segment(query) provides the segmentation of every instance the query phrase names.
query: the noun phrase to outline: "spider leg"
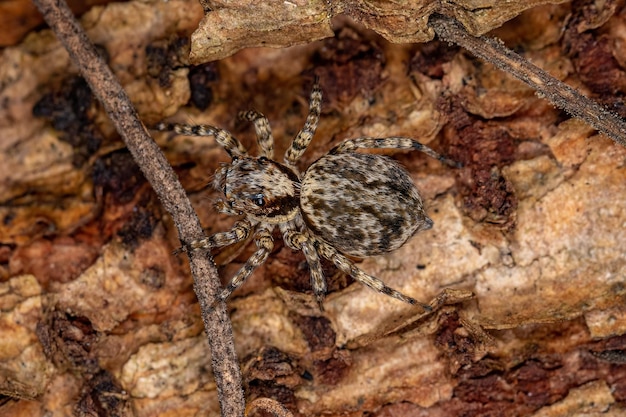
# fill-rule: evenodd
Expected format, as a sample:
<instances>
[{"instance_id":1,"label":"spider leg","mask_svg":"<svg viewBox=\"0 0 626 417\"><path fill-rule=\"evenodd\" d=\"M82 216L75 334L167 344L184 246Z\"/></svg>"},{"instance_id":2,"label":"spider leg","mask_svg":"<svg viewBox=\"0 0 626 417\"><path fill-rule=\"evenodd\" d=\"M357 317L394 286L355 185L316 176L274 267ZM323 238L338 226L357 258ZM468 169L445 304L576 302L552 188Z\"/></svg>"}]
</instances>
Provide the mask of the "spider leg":
<instances>
[{"instance_id":1,"label":"spider leg","mask_svg":"<svg viewBox=\"0 0 626 417\"><path fill-rule=\"evenodd\" d=\"M311 238L304 234L293 230L286 230L283 234L283 238L288 246L292 248L303 252L309 266L310 274L310 280L312 288L321 311L324 311L323 304L323 300L327 290L327 284L324 277L318 253Z\"/></svg>"},{"instance_id":2,"label":"spider leg","mask_svg":"<svg viewBox=\"0 0 626 417\"><path fill-rule=\"evenodd\" d=\"M274 150L274 140L268 119L261 113L254 110L250 111L240 112L238 116L241 120L245 120L253 123L257 137L257 142L260 148L261 155L273 160Z\"/></svg>"},{"instance_id":3,"label":"spider leg","mask_svg":"<svg viewBox=\"0 0 626 417\"><path fill-rule=\"evenodd\" d=\"M190 242L190 243L176 250L174 253L177 254L181 252L187 252L218 247L227 246L246 239L250 234L253 225L247 220L242 220L234 223L233 227L229 231L216 233L208 237Z\"/></svg>"},{"instance_id":4,"label":"spider leg","mask_svg":"<svg viewBox=\"0 0 626 417\"><path fill-rule=\"evenodd\" d=\"M194 125L171 123L162 123L155 125L153 129L160 131L172 131L180 135L193 136L214 136L216 140L226 151L231 157L243 156L247 154L246 148L242 145L240 141L233 136L230 132L210 125Z\"/></svg>"},{"instance_id":5,"label":"spider leg","mask_svg":"<svg viewBox=\"0 0 626 417\"><path fill-rule=\"evenodd\" d=\"M317 128L320 117L322 100L322 91L320 86L316 80L310 95L309 110L307 118L303 127L294 139L292 143L285 153L284 162L290 167L295 167L296 163L305 151L310 143Z\"/></svg>"},{"instance_id":6,"label":"spider leg","mask_svg":"<svg viewBox=\"0 0 626 417\"><path fill-rule=\"evenodd\" d=\"M424 153L431 157L440 161L445 164L453 167L460 168L461 164L439 154L429 147L411 138L394 136L394 137L381 138L363 137L351 139L347 139L343 141L330 150L329 154L335 154L348 152L352 152L358 149L389 149L416 150Z\"/></svg>"},{"instance_id":7,"label":"spider leg","mask_svg":"<svg viewBox=\"0 0 626 417\"><path fill-rule=\"evenodd\" d=\"M399 300L413 305L417 305L429 313L432 309L430 306L400 292L388 286L380 279L368 274L361 270L351 261L332 247L323 242L319 242L319 246L320 254L327 259L333 262L336 267L343 272L349 275L354 279L376 291L390 296Z\"/></svg>"},{"instance_id":8,"label":"spider leg","mask_svg":"<svg viewBox=\"0 0 626 417\"><path fill-rule=\"evenodd\" d=\"M260 228L255 235L255 243L258 249L246 262L243 266L230 281L226 287L220 293L217 297L216 302L225 300L247 279L254 270L256 268L265 262L274 246L273 239L270 232L267 228Z\"/></svg>"}]
</instances>

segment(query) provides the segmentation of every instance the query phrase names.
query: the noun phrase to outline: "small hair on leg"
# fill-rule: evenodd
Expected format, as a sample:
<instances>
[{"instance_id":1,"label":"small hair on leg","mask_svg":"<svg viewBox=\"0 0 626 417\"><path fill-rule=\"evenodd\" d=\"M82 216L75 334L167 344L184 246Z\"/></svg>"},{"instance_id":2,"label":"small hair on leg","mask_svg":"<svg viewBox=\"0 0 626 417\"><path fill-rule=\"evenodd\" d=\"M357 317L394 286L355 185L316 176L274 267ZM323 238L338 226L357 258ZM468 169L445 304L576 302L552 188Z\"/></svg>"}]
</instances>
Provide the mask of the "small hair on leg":
<instances>
[{"instance_id":1,"label":"small hair on leg","mask_svg":"<svg viewBox=\"0 0 626 417\"><path fill-rule=\"evenodd\" d=\"M216 248L230 245L246 239L249 237L252 226L250 222L246 220L241 220L236 222L229 231L223 232L219 232L207 237L193 241L180 247L173 252L176 255L183 252L188 253L199 250Z\"/></svg>"},{"instance_id":2,"label":"small hair on leg","mask_svg":"<svg viewBox=\"0 0 626 417\"><path fill-rule=\"evenodd\" d=\"M256 268L264 263L272 250L274 246L273 239L270 231L266 228L260 228L255 235L255 243L258 249L253 254L231 280L226 287L222 290L218 296L219 300L226 300L238 287L242 285L245 281Z\"/></svg>"},{"instance_id":3,"label":"small hair on leg","mask_svg":"<svg viewBox=\"0 0 626 417\"><path fill-rule=\"evenodd\" d=\"M303 233L292 230L288 230L283 233L283 237L285 241L290 247L297 248L302 251L309 267L310 281L317 302L321 311L324 311L323 303L327 290L327 283L324 276L320 260L319 255L312 240Z\"/></svg>"},{"instance_id":4,"label":"small hair on leg","mask_svg":"<svg viewBox=\"0 0 626 417\"><path fill-rule=\"evenodd\" d=\"M324 243L320 243L320 251L321 255L333 262L338 269L347 274L357 281L376 291L392 297L409 304L413 305L417 305L422 308L425 312L433 311L430 305L421 302L394 289L388 286L380 279L366 273L357 267L353 262L330 246Z\"/></svg>"},{"instance_id":5,"label":"small hair on leg","mask_svg":"<svg viewBox=\"0 0 626 417\"><path fill-rule=\"evenodd\" d=\"M417 150L449 166L457 168L461 168L462 164L452 160L438 153L429 147L413 139L408 137L393 136L384 138L362 137L351 139L347 139L343 141L330 150L329 154L337 154L356 151L358 149L388 149L411 150Z\"/></svg>"},{"instance_id":6,"label":"small hair on leg","mask_svg":"<svg viewBox=\"0 0 626 417\"><path fill-rule=\"evenodd\" d=\"M261 113L255 110L251 110L238 113L238 118L253 123L257 137L257 142L260 149L260 155L268 158L269 159L273 159L274 155L274 140L268 119Z\"/></svg>"},{"instance_id":7,"label":"small hair on leg","mask_svg":"<svg viewBox=\"0 0 626 417\"><path fill-rule=\"evenodd\" d=\"M295 166L296 163L304 153L309 145L314 135L318 125L321 113L322 95L322 91L318 82L316 81L310 94L309 107L309 112L304 125L292 142L292 143L285 153L284 160L286 165L291 166Z\"/></svg>"},{"instance_id":8,"label":"small hair on leg","mask_svg":"<svg viewBox=\"0 0 626 417\"><path fill-rule=\"evenodd\" d=\"M173 123L165 123L161 122L153 127L154 130L168 132L174 132L180 135L189 136L214 136L216 140L225 150L231 157L234 157L247 155L247 151L240 141L234 137L231 133L223 129L208 125L193 125Z\"/></svg>"}]
</instances>

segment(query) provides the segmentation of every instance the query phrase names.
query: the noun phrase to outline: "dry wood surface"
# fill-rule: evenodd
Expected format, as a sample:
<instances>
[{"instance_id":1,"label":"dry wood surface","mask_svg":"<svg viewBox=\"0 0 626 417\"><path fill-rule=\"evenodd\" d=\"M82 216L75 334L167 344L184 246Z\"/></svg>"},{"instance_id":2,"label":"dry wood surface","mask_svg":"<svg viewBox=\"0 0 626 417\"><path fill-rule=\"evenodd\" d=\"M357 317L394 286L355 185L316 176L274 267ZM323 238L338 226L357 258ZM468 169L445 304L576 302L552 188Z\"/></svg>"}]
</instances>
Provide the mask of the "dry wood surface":
<instances>
[{"instance_id":1,"label":"dry wood surface","mask_svg":"<svg viewBox=\"0 0 626 417\"><path fill-rule=\"evenodd\" d=\"M454 45L432 39L427 17L436 7L413 2L396 14L397 2L336 2L330 11L311 1L297 18L276 7L274 20L262 18L266 5L253 8L257 21L271 26L245 29L252 15L233 2L199 4L191 0L117 2L94 7L81 16L82 25L121 82L147 127L163 120L225 127L256 153L254 130L236 118L238 111L254 108L269 117L280 156L306 120L308 94L316 76L325 94L320 126L299 167L303 170L345 137L402 135L413 137L464 165L455 170L416 152L388 152L407 168L422 194L435 227L419 234L393 254L358 261L359 267L398 289L436 307L430 315L350 281L328 263L323 265L330 286L323 313L314 301L304 256L284 246L278 233L269 259L228 302L248 402L268 396L298 416L623 416L626 402L626 203L626 149L554 107L526 85ZM186 255L171 255L180 243L171 220L65 51L49 30L39 28L0 52L0 416L218 416L219 409L208 349ZM622 1L499 2L499 7L464 0L449 11L475 35L487 32L538 66L619 115L626 118L626 10ZM208 234L228 229L234 218L215 213L212 202L220 196L208 186L215 171L229 157L213 139L153 134L187 191ZM224 283L239 269L255 248L238 245L213 253ZM218 61L206 63L194 53L200 32L221 18L220 38L203 36L219 45ZM422 31L399 24L415 17ZM280 2L282 7L296 7L300 2ZM277 41L261 38L269 31ZM264 45L286 48L249 48Z\"/></svg>"}]
</instances>

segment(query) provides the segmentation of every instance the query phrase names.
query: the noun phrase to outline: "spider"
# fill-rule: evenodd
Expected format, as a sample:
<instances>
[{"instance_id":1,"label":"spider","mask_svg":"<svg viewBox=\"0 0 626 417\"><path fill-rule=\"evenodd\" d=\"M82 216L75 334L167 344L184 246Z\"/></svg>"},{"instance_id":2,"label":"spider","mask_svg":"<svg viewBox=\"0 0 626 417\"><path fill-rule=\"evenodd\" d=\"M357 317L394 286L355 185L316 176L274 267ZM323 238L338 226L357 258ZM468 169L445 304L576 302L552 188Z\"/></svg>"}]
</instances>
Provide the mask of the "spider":
<instances>
[{"instance_id":1,"label":"spider","mask_svg":"<svg viewBox=\"0 0 626 417\"><path fill-rule=\"evenodd\" d=\"M363 137L344 140L311 165L301 174L296 165L312 140L320 118L322 95L320 85L316 82L310 95L309 112L305 123L285 153L283 164L274 160L273 139L268 119L255 110L239 113L239 118L253 123L261 156L250 156L242 144L226 130L208 125L195 125L160 123L154 129L190 136L213 136L233 160L217 169L212 185L226 197L215 204L219 212L244 218L235 222L231 229L186 244L181 250L186 252L221 247L245 240L252 235L257 249L217 297L216 303L227 299L250 275L255 269L266 261L274 246L272 232L277 226L287 246L293 250L302 251L309 266L311 286L321 310L327 287L319 257L327 258L340 270L366 286L404 302L430 310L429 306L388 286L381 280L360 270L347 256L362 258L383 254L399 249L414 233L432 228L433 222L425 213L421 196L404 168L389 157L374 154L356 153L358 149L388 148L420 151L454 168L460 166L411 138L395 136L384 138Z\"/></svg>"}]
</instances>

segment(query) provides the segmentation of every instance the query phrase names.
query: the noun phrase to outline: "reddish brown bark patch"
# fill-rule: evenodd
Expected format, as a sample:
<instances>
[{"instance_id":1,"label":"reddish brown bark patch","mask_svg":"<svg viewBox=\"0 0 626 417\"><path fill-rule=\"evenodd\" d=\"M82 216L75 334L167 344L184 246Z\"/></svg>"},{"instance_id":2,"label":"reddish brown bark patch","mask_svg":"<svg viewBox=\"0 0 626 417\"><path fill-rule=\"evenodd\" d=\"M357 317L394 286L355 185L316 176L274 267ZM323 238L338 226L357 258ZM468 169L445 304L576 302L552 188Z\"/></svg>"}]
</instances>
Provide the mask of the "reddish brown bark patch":
<instances>
[{"instance_id":1,"label":"reddish brown bark patch","mask_svg":"<svg viewBox=\"0 0 626 417\"><path fill-rule=\"evenodd\" d=\"M97 160L93 169L93 178L94 186L100 189L102 193L109 195L113 199L113 204L124 204L133 200L136 196L140 187L142 187L146 182L145 178L132 158L128 151L118 151L107 155Z\"/></svg>"},{"instance_id":2,"label":"reddish brown bark patch","mask_svg":"<svg viewBox=\"0 0 626 417\"><path fill-rule=\"evenodd\" d=\"M441 41L432 41L421 45L412 58L409 64L409 73L414 73L418 72L430 78L441 79L444 75L444 70L443 65L453 59L460 50L458 46L453 46Z\"/></svg>"},{"instance_id":3,"label":"reddish brown bark patch","mask_svg":"<svg viewBox=\"0 0 626 417\"><path fill-rule=\"evenodd\" d=\"M603 350L610 346L622 346L624 338L620 336L591 344L591 353L582 345L577 349L563 353L556 351L536 351L537 346L528 346L517 352L510 352L511 358L496 358L489 356L462 369L458 372L459 381L451 401L439 404L448 416L509 415L525 415L555 403L566 397L571 390L594 380L605 380L609 385L616 402L624 404L625 398L626 364L622 362L624 356L618 353L615 357L615 350ZM559 335L554 335L556 347Z\"/></svg>"},{"instance_id":4,"label":"reddish brown bark patch","mask_svg":"<svg viewBox=\"0 0 626 417\"><path fill-rule=\"evenodd\" d=\"M461 162L464 166L459 175L460 188L466 213L475 221L493 224L505 229L512 229L515 225L515 212L518 204L513 185L500 173L500 168L515 161L516 142L503 127L484 122L464 111L457 97L449 97L440 102L440 111L448 118L449 123L444 132L448 155L454 160Z\"/></svg>"},{"instance_id":5,"label":"reddish brown bark patch","mask_svg":"<svg viewBox=\"0 0 626 417\"><path fill-rule=\"evenodd\" d=\"M75 416L93 416L130 417L135 415L132 406L129 395L123 389L119 383L111 373L103 370L98 373L87 381L83 388L83 392L79 400L74 409Z\"/></svg>"},{"instance_id":6,"label":"reddish brown bark patch","mask_svg":"<svg viewBox=\"0 0 626 417\"><path fill-rule=\"evenodd\" d=\"M140 241L150 238L153 233L155 228L158 224L158 219L156 218L154 213L149 210L149 205L147 208L145 204L140 204L137 210L133 211L128 221L117 234L122 238L123 243L133 248L137 246Z\"/></svg>"},{"instance_id":7,"label":"reddish brown bark patch","mask_svg":"<svg viewBox=\"0 0 626 417\"><path fill-rule=\"evenodd\" d=\"M42 286L46 288L51 283L64 283L72 281L93 264L100 252L99 242L90 242L88 236L70 237L65 235L51 239L41 238L28 245L19 247L13 252L9 262L10 273L14 275L28 273L34 275Z\"/></svg>"},{"instance_id":8,"label":"reddish brown bark patch","mask_svg":"<svg viewBox=\"0 0 626 417\"><path fill-rule=\"evenodd\" d=\"M188 65L189 39L185 37L175 37L172 39L154 41L146 47L147 72L150 77L158 79L160 87L170 87L173 77L172 71Z\"/></svg>"},{"instance_id":9,"label":"reddish brown bark patch","mask_svg":"<svg viewBox=\"0 0 626 417\"><path fill-rule=\"evenodd\" d=\"M100 336L92 326L88 318L74 315L60 311L52 310L47 313L37 326L36 332L45 354L58 368L80 373L95 373L99 367L95 348Z\"/></svg>"},{"instance_id":10,"label":"reddish brown bark patch","mask_svg":"<svg viewBox=\"0 0 626 417\"><path fill-rule=\"evenodd\" d=\"M434 342L441 348L443 354L448 356L451 369L454 373L460 368L471 364L476 353L477 347L477 343L467 331L463 327L456 312L442 315L440 319L439 328Z\"/></svg>"},{"instance_id":11,"label":"reddish brown bark patch","mask_svg":"<svg viewBox=\"0 0 626 417\"><path fill-rule=\"evenodd\" d=\"M188 75L191 93L190 103L200 110L206 110L213 101L213 89L215 85L219 80L219 73L217 64L213 62L191 67Z\"/></svg>"},{"instance_id":12,"label":"reddish brown bark patch","mask_svg":"<svg viewBox=\"0 0 626 417\"><path fill-rule=\"evenodd\" d=\"M349 371L350 367L349 353L342 354L340 351L336 351L333 357L326 360L316 361L314 363L316 379L319 383L333 386L339 384Z\"/></svg>"},{"instance_id":13,"label":"reddish brown bark patch","mask_svg":"<svg viewBox=\"0 0 626 417\"><path fill-rule=\"evenodd\" d=\"M572 13L564 32L563 50L573 63L577 74L580 79L593 93L596 99L623 117L626 117L626 106L624 106L624 97L626 93L626 73L615 58L613 52L614 40L610 35L595 33L595 30L587 30L608 19L621 2L609 1L599 9L594 1L574 1L572 5Z\"/></svg>"},{"instance_id":14,"label":"reddish brown bark patch","mask_svg":"<svg viewBox=\"0 0 626 417\"><path fill-rule=\"evenodd\" d=\"M331 326L330 321L324 317L303 316L301 315L293 314L291 318L301 330L312 352L335 348L335 333Z\"/></svg>"},{"instance_id":15,"label":"reddish brown bark patch","mask_svg":"<svg viewBox=\"0 0 626 417\"><path fill-rule=\"evenodd\" d=\"M385 57L382 49L374 42L364 37L356 31L350 28L344 28L333 38L325 40L323 46L312 56L312 74L319 78L324 94L325 104L322 111L327 112L331 109L342 108L360 93L367 97L375 90L382 80L382 71L385 65ZM311 84L303 86L306 92L310 91Z\"/></svg>"},{"instance_id":16,"label":"reddish brown bark patch","mask_svg":"<svg viewBox=\"0 0 626 417\"><path fill-rule=\"evenodd\" d=\"M294 358L274 347L266 347L248 360L244 362L243 376L246 387L246 391L248 399L263 398L270 398L277 401L290 410L297 410L297 401L293 390L302 380L301 375L304 373ZM267 415L262 412L257 412L257 415L262 416Z\"/></svg>"},{"instance_id":17,"label":"reddish brown bark patch","mask_svg":"<svg viewBox=\"0 0 626 417\"><path fill-rule=\"evenodd\" d=\"M79 167L86 163L91 155L98 150L102 142L103 138L93 123L92 118L94 114L94 102L91 90L83 78L77 76L62 81L61 85L44 95L33 107L33 116L45 118L50 121L55 129L63 133L58 137L72 146L74 150L73 165Z\"/></svg>"}]
</instances>

